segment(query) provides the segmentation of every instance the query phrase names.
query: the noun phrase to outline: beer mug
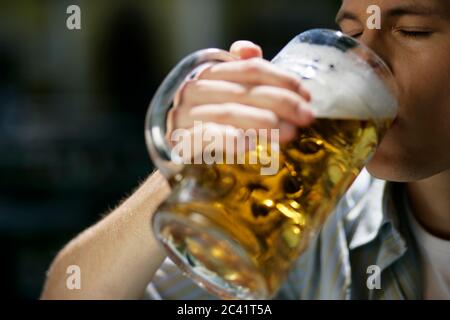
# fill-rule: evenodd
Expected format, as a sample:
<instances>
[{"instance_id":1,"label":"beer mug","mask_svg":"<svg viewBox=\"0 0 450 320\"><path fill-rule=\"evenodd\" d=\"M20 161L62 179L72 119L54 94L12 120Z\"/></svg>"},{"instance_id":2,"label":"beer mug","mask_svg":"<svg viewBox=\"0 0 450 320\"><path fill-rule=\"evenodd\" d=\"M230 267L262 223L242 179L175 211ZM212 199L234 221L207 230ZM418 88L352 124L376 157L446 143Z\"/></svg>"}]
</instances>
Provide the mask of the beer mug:
<instances>
[{"instance_id":1,"label":"beer mug","mask_svg":"<svg viewBox=\"0 0 450 320\"><path fill-rule=\"evenodd\" d=\"M308 248L308 243L320 230L325 221L369 159L393 120L397 112L396 89L392 73L383 61L371 50L356 40L335 30L314 29L298 35L273 59L272 63L298 76L312 97L309 107L317 118L310 127L298 128L296 138L285 144L258 144L255 149L246 149L246 160L252 153L259 157L270 155L280 163L277 172L267 175L261 174L262 164L223 164L186 164L174 154L167 136L167 115L173 104L174 96L183 82L194 70L207 64L233 60L227 52L216 49L198 51L181 61L165 79L152 100L146 119L145 135L150 154L155 165L170 182L171 195L158 209L152 219L152 227L155 235L165 248L169 257L184 273L209 292L223 299L269 299L275 295L296 260Z\"/></svg>"}]
</instances>

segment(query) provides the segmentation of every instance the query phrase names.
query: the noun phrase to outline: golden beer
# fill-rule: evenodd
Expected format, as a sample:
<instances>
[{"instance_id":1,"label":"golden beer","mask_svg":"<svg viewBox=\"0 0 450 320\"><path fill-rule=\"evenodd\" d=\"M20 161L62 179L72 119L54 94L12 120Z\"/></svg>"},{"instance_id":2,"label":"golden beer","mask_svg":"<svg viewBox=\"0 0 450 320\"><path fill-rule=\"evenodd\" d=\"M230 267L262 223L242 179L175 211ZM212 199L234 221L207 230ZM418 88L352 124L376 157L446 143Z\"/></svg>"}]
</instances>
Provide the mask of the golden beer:
<instances>
[{"instance_id":1,"label":"golden beer","mask_svg":"<svg viewBox=\"0 0 450 320\"><path fill-rule=\"evenodd\" d=\"M181 260L189 271L221 283L222 288L229 286L234 293L227 296L222 290L214 292L224 298L243 297L263 298L272 296L285 278L292 263L305 249L314 229L324 221L338 200L357 176L375 148L390 121L318 119L311 127L298 129L298 135L293 141L281 146L277 157L280 162L280 169L276 175L264 176L260 174L260 164L245 164L187 165L176 181L170 181L175 190L160 210L171 214L170 222L159 221L158 229L165 241L165 245L182 254L171 257L176 260ZM254 152L265 154L262 149L268 146L259 145Z\"/></svg>"}]
</instances>

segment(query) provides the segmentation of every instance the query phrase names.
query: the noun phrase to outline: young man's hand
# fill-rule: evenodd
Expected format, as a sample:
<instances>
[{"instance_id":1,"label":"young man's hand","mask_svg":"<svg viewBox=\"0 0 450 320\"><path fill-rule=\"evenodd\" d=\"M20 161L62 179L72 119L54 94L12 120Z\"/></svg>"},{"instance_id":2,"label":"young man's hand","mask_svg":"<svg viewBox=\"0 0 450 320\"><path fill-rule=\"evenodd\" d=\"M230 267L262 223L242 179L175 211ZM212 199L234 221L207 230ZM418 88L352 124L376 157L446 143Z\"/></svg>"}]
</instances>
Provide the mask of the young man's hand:
<instances>
[{"instance_id":1,"label":"young man's hand","mask_svg":"<svg viewBox=\"0 0 450 320\"><path fill-rule=\"evenodd\" d=\"M262 58L262 51L260 47L248 41L237 41L231 46L230 53L235 57L237 61L219 63L204 69L195 79L187 81L178 92L175 106L168 118L170 122L168 127L174 129L192 129L195 121L201 121L216 130L224 132L225 128L250 129L280 129L280 142L291 140L295 135L297 126L304 126L310 124L313 119L312 113L303 106L311 99L309 94L302 86L299 79L294 75L279 68Z\"/></svg>"}]
</instances>

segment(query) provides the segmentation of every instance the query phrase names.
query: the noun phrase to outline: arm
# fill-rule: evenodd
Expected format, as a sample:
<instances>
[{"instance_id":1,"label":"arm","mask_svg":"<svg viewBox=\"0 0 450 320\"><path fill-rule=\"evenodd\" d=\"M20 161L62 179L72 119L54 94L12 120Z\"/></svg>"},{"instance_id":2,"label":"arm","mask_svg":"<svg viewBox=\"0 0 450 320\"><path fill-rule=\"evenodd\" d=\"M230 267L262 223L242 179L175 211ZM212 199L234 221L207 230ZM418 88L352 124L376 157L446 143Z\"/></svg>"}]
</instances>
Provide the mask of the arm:
<instances>
[{"instance_id":1,"label":"arm","mask_svg":"<svg viewBox=\"0 0 450 320\"><path fill-rule=\"evenodd\" d=\"M153 237L150 227L151 216L170 191L167 182L159 173L155 173L127 200L109 215L97 224L82 233L72 241L59 253L48 272L48 277L41 298L46 299L134 299L141 298L146 287L166 256ZM257 45L243 41L237 41L229 51L240 60L249 60L219 64L209 68L199 75L199 79L191 81L179 91L180 103L176 107L169 127L191 129L196 120L212 123L219 129L224 126L232 126L236 128L247 128L250 124L253 129L280 128L280 140L289 140L295 133L296 126L309 124L312 120L312 114L302 106L304 101L310 99L309 95L302 87L298 79L291 74L279 70L262 58L262 51ZM66 286L67 275L66 270L71 264L81 267L81 290L69 290Z\"/></svg>"},{"instance_id":2,"label":"arm","mask_svg":"<svg viewBox=\"0 0 450 320\"><path fill-rule=\"evenodd\" d=\"M95 225L83 232L68 244L57 256L50 268L41 298L46 299L134 299L141 298L146 287L165 257L163 250L156 241L150 231L150 220L158 205L166 198L170 191L168 184L159 172L156 172L145 181L132 196L106 217ZM70 290L66 287L67 269L69 265L78 265L81 270L81 290Z\"/></svg>"}]
</instances>

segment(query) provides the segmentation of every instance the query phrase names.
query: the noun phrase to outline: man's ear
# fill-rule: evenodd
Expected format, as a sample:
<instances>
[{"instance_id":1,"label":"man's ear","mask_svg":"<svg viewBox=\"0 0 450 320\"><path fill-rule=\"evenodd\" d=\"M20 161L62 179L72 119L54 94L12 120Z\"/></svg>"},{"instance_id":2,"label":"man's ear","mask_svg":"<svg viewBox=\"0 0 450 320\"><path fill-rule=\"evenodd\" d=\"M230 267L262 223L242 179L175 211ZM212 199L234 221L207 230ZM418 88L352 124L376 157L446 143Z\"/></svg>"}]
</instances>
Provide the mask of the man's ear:
<instances>
[{"instance_id":1,"label":"man's ear","mask_svg":"<svg viewBox=\"0 0 450 320\"><path fill-rule=\"evenodd\" d=\"M263 53L261 47L257 45L252 42L243 40L241 40L233 43L230 49L230 53L234 56L239 59L244 59L242 60L253 58L263 58Z\"/></svg>"}]
</instances>

